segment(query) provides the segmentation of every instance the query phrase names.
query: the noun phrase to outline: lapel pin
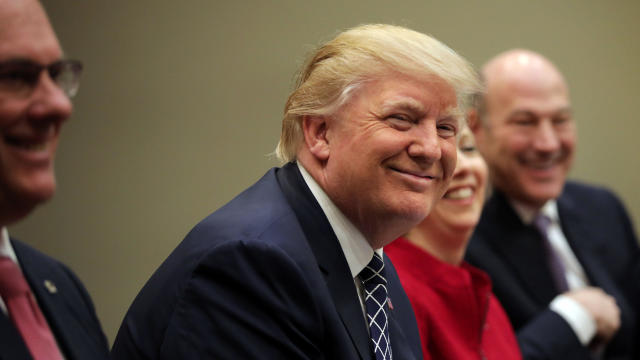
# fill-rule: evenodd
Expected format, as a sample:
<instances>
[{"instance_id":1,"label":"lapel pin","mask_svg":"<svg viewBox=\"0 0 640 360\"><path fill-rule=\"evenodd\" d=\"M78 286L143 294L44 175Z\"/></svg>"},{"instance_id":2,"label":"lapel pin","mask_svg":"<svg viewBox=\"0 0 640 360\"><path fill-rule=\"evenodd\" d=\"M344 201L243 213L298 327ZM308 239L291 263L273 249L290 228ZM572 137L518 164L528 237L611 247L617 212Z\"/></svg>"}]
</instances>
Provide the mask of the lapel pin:
<instances>
[{"instance_id":1,"label":"lapel pin","mask_svg":"<svg viewBox=\"0 0 640 360\"><path fill-rule=\"evenodd\" d=\"M49 280L44 280L44 286L46 287L50 294L54 294L58 292L57 288L53 282Z\"/></svg>"},{"instance_id":2,"label":"lapel pin","mask_svg":"<svg viewBox=\"0 0 640 360\"><path fill-rule=\"evenodd\" d=\"M391 310L395 309L393 307L393 305L390 298L388 297L387 296L387 301L389 309Z\"/></svg>"}]
</instances>

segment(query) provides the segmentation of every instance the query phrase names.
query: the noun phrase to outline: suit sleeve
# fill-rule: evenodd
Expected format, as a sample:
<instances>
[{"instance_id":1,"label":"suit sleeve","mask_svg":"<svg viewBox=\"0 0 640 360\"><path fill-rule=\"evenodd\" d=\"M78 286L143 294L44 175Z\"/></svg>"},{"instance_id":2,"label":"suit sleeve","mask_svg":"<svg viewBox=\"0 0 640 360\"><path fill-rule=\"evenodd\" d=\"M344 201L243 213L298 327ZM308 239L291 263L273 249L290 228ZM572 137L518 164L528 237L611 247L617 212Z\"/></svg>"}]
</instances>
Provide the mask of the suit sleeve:
<instances>
[{"instance_id":1,"label":"suit sleeve","mask_svg":"<svg viewBox=\"0 0 640 360\"><path fill-rule=\"evenodd\" d=\"M522 353L524 359L529 360L583 360L592 358L588 348L583 346L567 322L559 315L548 308L538 314L517 332L517 337Z\"/></svg>"},{"instance_id":2,"label":"suit sleeve","mask_svg":"<svg viewBox=\"0 0 640 360\"><path fill-rule=\"evenodd\" d=\"M635 321L635 338L640 331L640 244L636 235L633 225L623 204L615 194L611 194L616 212L616 215L620 220L622 231L624 235L624 245L626 249L619 249L628 254L627 263L623 265L618 278L618 283L622 288L624 293L628 298L631 307L630 312L635 312L635 318L631 321ZM632 350L634 359L640 359L640 342L634 339L629 340L635 346Z\"/></svg>"},{"instance_id":3,"label":"suit sleeve","mask_svg":"<svg viewBox=\"0 0 640 360\"><path fill-rule=\"evenodd\" d=\"M95 349L104 359L108 358L109 350L108 342L96 313L95 308L90 296L82 283L72 271L66 266L60 263L60 265L69 278L74 284L77 291L84 304L83 308L86 312L81 311L81 309L77 307L71 307L79 321L84 326L84 330L87 334L91 334L91 337L95 343ZM67 303L74 304L70 299Z\"/></svg>"},{"instance_id":4,"label":"suit sleeve","mask_svg":"<svg viewBox=\"0 0 640 360\"><path fill-rule=\"evenodd\" d=\"M265 243L236 242L220 246L205 257L194 270L171 319L160 351L162 359L316 359L322 358L318 345L322 338L322 318L312 295L312 291L300 267L281 250Z\"/></svg>"}]
</instances>

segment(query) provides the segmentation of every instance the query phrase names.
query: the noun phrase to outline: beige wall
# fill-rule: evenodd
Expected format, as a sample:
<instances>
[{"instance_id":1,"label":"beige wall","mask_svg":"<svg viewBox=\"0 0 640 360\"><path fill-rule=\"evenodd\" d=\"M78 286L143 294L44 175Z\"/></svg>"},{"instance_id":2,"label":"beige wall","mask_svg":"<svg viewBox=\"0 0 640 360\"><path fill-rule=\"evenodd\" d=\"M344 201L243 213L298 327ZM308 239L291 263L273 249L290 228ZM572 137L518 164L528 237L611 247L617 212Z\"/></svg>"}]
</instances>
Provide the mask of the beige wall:
<instances>
[{"instance_id":1,"label":"beige wall","mask_svg":"<svg viewBox=\"0 0 640 360\"><path fill-rule=\"evenodd\" d=\"M640 126L634 115L640 98L640 21L640 1L498 1L494 0L398 1L274 1L44 0L68 56L84 60L86 68L72 121L65 126L57 166L60 187L54 200L36 211L29 219L10 229L11 233L69 264L81 276L93 297L108 337L112 342L124 313L144 282L196 222L259 178L275 162L267 157L277 143L282 109L296 69L307 51L339 30L366 22L385 22L403 25L434 35L478 65L494 54L510 47L529 47L550 56L564 72L570 84L579 130L579 151L572 177L612 187L625 201L637 225L640 219L640 170L636 142Z\"/></svg>"}]
</instances>

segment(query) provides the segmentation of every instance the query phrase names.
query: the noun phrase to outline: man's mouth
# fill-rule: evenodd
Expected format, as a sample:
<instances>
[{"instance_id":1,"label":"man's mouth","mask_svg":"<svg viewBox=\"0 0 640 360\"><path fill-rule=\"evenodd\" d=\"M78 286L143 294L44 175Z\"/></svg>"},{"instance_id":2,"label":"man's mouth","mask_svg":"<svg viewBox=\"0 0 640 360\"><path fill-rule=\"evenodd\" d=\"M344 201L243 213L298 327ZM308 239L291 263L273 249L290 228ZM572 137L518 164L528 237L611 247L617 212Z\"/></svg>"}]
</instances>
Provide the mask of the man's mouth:
<instances>
[{"instance_id":1,"label":"man's mouth","mask_svg":"<svg viewBox=\"0 0 640 360\"><path fill-rule=\"evenodd\" d=\"M21 130L11 131L5 131L2 135L2 139L5 144L20 150L25 150L31 152L36 152L46 150L54 139L55 139L57 130L55 125L50 124L50 125L37 130L25 131Z\"/></svg>"},{"instance_id":2,"label":"man's mouth","mask_svg":"<svg viewBox=\"0 0 640 360\"><path fill-rule=\"evenodd\" d=\"M26 137L22 137L5 135L4 140L8 145L29 151L40 151L45 150L47 146L49 141L49 137L31 137L33 138Z\"/></svg>"},{"instance_id":3,"label":"man's mouth","mask_svg":"<svg viewBox=\"0 0 640 360\"><path fill-rule=\"evenodd\" d=\"M544 158L534 157L536 158L530 157L524 157L520 159L521 164L534 170L547 170L552 168L560 163L564 159L563 152L557 152L550 156Z\"/></svg>"},{"instance_id":4,"label":"man's mouth","mask_svg":"<svg viewBox=\"0 0 640 360\"><path fill-rule=\"evenodd\" d=\"M432 180L436 178L433 176L424 172L418 171L405 170L393 167L389 168L394 171L399 173L416 177L421 178Z\"/></svg>"}]
</instances>

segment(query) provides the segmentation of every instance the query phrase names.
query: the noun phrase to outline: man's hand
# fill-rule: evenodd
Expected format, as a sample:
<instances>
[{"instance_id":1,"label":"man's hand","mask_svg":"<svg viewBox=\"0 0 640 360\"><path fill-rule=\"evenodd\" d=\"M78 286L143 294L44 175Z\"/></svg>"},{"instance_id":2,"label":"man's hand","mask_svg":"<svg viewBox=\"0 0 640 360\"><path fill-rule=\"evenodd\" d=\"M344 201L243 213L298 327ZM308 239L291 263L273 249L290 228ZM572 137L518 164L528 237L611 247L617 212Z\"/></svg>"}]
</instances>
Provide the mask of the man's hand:
<instances>
[{"instance_id":1,"label":"man's hand","mask_svg":"<svg viewBox=\"0 0 640 360\"><path fill-rule=\"evenodd\" d=\"M587 287L581 289L570 291L564 294L568 297L576 301L580 304L588 311L595 321L597 330L594 341L605 343L609 341L616 333L620 326L620 310L614 298L606 293L602 289L595 287Z\"/></svg>"}]
</instances>

